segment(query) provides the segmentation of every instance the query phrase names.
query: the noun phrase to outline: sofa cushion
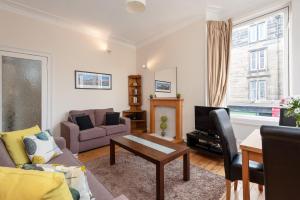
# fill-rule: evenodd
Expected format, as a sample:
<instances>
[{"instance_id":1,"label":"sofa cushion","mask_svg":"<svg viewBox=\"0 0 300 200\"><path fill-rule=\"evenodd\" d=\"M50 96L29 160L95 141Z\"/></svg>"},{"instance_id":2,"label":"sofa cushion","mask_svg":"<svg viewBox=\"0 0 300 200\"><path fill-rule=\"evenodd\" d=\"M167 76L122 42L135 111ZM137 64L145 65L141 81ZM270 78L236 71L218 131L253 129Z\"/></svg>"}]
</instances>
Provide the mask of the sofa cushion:
<instances>
[{"instance_id":1,"label":"sofa cushion","mask_svg":"<svg viewBox=\"0 0 300 200\"><path fill-rule=\"evenodd\" d=\"M94 127L96 128L87 129L87 130L80 131L79 137L80 141L84 141L92 139L106 136L106 130L102 128L98 127Z\"/></svg>"},{"instance_id":2,"label":"sofa cushion","mask_svg":"<svg viewBox=\"0 0 300 200\"><path fill-rule=\"evenodd\" d=\"M5 167L15 167L15 163L14 163L6 149L6 148L1 138L0 140L0 166Z\"/></svg>"},{"instance_id":3,"label":"sofa cushion","mask_svg":"<svg viewBox=\"0 0 300 200\"><path fill-rule=\"evenodd\" d=\"M76 117L76 121L78 125L80 130L83 131L81 130L85 130L89 129L94 128L93 122L92 124L90 117L88 116L90 115L86 115L82 116Z\"/></svg>"},{"instance_id":4,"label":"sofa cushion","mask_svg":"<svg viewBox=\"0 0 300 200\"><path fill-rule=\"evenodd\" d=\"M71 200L72 196L69 189L64 176L62 173L44 172L32 170L26 170L14 168L10 168L0 167L0 175L1 179L0 184L0 199L18 199L29 200L40 199L63 200Z\"/></svg>"},{"instance_id":5,"label":"sofa cushion","mask_svg":"<svg viewBox=\"0 0 300 200\"><path fill-rule=\"evenodd\" d=\"M113 112L113 108L110 108L106 109L96 109L95 112L95 122L96 126L99 126L104 125L105 121L105 116L107 112Z\"/></svg>"},{"instance_id":6,"label":"sofa cushion","mask_svg":"<svg viewBox=\"0 0 300 200\"><path fill-rule=\"evenodd\" d=\"M47 162L53 158L61 154L62 154L62 152L58 146L57 146L53 137L53 136L48 133L48 131L44 131L39 133L32 136L27 136L23 138L23 142L25 147L25 150L29 158L33 164L43 164Z\"/></svg>"},{"instance_id":7,"label":"sofa cushion","mask_svg":"<svg viewBox=\"0 0 300 200\"><path fill-rule=\"evenodd\" d=\"M120 124L118 125L102 126L101 127L105 129L107 131L107 135L111 135L118 134L118 133L125 132L127 130L127 126L123 124Z\"/></svg>"},{"instance_id":8,"label":"sofa cushion","mask_svg":"<svg viewBox=\"0 0 300 200\"><path fill-rule=\"evenodd\" d=\"M94 126L95 126L95 114L93 109L89 109L91 110L73 110L69 112L69 121L75 123L77 123L73 121L74 117L72 116L76 116L80 115L79 116L83 114L88 115L89 115L90 118Z\"/></svg>"},{"instance_id":9,"label":"sofa cushion","mask_svg":"<svg viewBox=\"0 0 300 200\"><path fill-rule=\"evenodd\" d=\"M105 125L119 125L120 123L120 113L118 112L107 112L106 115Z\"/></svg>"},{"instance_id":10,"label":"sofa cushion","mask_svg":"<svg viewBox=\"0 0 300 200\"><path fill-rule=\"evenodd\" d=\"M26 163L30 163L30 161L25 151L22 139L25 136L33 135L38 133L41 132L39 126L34 126L34 127L22 130L15 131L11 132L6 132L2 133L2 137L1 137L6 147L7 151L14 162L17 166L22 165Z\"/></svg>"}]
</instances>

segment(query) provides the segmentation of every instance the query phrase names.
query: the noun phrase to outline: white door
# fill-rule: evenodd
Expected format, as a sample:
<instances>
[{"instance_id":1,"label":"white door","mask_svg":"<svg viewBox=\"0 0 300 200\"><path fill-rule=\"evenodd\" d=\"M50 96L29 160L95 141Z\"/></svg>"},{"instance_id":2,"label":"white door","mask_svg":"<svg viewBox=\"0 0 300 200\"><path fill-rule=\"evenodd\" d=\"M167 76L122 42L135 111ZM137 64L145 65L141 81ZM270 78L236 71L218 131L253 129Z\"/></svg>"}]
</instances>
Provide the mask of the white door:
<instances>
[{"instance_id":1,"label":"white door","mask_svg":"<svg viewBox=\"0 0 300 200\"><path fill-rule=\"evenodd\" d=\"M38 125L43 129L48 128L48 111L48 72L47 68L48 58L46 57L28 54L0 50L0 91L1 95L0 102L0 127L1 131L11 131L23 129Z\"/></svg>"}]
</instances>

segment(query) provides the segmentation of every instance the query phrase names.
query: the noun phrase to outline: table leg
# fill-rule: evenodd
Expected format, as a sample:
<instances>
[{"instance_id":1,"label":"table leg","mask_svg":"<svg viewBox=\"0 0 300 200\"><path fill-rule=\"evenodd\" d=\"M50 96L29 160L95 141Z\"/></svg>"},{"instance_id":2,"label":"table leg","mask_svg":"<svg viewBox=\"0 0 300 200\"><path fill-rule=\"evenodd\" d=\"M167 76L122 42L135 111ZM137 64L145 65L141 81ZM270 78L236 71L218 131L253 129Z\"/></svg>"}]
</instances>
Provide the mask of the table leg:
<instances>
[{"instance_id":1,"label":"table leg","mask_svg":"<svg viewBox=\"0 0 300 200\"><path fill-rule=\"evenodd\" d=\"M160 163L158 164L156 164L156 199L159 200L164 200L164 165Z\"/></svg>"},{"instance_id":2,"label":"table leg","mask_svg":"<svg viewBox=\"0 0 300 200\"><path fill-rule=\"evenodd\" d=\"M242 153L242 170L243 186L243 200L250 200L249 182L249 156L248 151L243 150Z\"/></svg>"},{"instance_id":3,"label":"table leg","mask_svg":"<svg viewBox=\"0 0 300 200\"><path fill-rule=\"evenodd\" d=\"M185 153L187 154L184 154L183 159L183 177L184 181L189 181L190 179L190 163L189 152Z\"/></svg>"},{"instance_id":4,"label":"table leg","mask_svg":"<svg viewBox=\"0 0 300 200\"><path fill-rule=\"evenodd\" d=\"M110 165L114 165L115 163L115 144L111 139L110 141Z\"/></svg>"}]
</instances>

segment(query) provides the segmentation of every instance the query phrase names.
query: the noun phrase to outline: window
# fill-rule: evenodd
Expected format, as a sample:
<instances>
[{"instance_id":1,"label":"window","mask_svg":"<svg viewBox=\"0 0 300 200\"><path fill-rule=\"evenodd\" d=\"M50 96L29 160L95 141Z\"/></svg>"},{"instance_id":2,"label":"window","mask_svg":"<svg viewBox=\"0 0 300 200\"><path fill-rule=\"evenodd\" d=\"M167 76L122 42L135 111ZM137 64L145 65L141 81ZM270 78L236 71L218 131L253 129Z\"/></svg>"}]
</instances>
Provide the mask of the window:
<instances>
[{"instance_id":1,"label":"window","mask_svg":"<svg viewBox=\"0 0 300 200\"><path fill-rule=\"evenodd\" d=\"M260 23L257 25L257 29L258 33L257 31L258 36L258 40L261 41L261 40L265 40L267 36L267 30L266 23L264 22Z\"/></svg>"},{"instance_id":2,"label":"window","mask_svg":"<svg viewBox=\"0 0 300 200\"><path fill-rule=\"evenodd\" d=\"M252 43L257 41L257 34L258 30L257 32L257 27L258 26L254 25L250 27L249 35L250 37L250 42Z\"/></svg>"},{"instance_id":3,"label":"window","mask_svg":"<svg viewBox=\"0 0 300 200\"><path fill-rule=\"evenodd\" d=\"M266 49L262 49L264 50L259 50L251 51L250 54L250 63L249 61L250 66L249 68L251 70L249 71L266 70L266 62L267 60Z\"/></svg>"},{"instance_id":4,"label":"window","mask_svg":"<svg viewBox=\"0 0 300 200\"><path fill-rule=\"evenodd\" d=\"M249 88L249 94L250 92L249 97L250 101L256 101L257 99L257 81L250 81Z\"/></svg>"},{"instance_id":5,"label":"window","mask_svg":"<svg viewBox=\"0 0 300 200\"><path fill-rule=\"evenodd\" d=\"M230 66L228 87L227 98L226 102L231 111L232 115L248 115L272 117L277 116L275 111L280 106L280 99L289 96L289 76L288 78L289 65L288 49L289 49L288 39L289 32L288 28L289 18L289 8L287 7L276 11L272 13L265 14L259 17L251 18L245 22L240 24L234 25L232 37L231 61Z\"/></svg>"},{"instance_id":6,"label":"window","mask_svg":"<svg viewBox=\"0 0 300 200\"><path fill-rule=\"evenodd\" d=\"M249 28L249 39L250 41L248 42L252 43L263 40L265 40L267 36L267 31L266 22L260 22L262 23L258 23L254 25L251 25Z\"/></svg>"},{"instance_id":7,"label":"window","mask_svg":"<svg viewBox=\"0 0 300 200\"><path fill-rule=\"evenodd\" d=\"M259 81L258 82L258 100L265 100L266 98L266 82L265 80L261 80Z\"/></svg>"},{"instance_id":8,"label":"window","mask_svg":"<svg viewBox=\"0 0 300 200\"><path fill-rule=\"evenodd\" d=\"M266 98L266 81L264 80L253 80L249 82L249 100L252 102L260 101L261 100L265 100Z\"/></svg>"}]
</instances>

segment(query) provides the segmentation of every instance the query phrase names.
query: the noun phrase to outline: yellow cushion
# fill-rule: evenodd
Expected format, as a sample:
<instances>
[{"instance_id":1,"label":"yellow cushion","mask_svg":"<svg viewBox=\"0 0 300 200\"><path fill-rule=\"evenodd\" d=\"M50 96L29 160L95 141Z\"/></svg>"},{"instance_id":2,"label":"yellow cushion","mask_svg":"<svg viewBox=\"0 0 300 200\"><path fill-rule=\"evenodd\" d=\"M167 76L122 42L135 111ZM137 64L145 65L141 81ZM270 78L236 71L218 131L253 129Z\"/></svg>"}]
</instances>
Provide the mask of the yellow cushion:
<instances>
[{"instance_id":1,"label":"yellow cushion","mask_svg":"<svg viewBox=\"0 0 300 200\"><path fill-rule=\"evenodd\" d=\"M5 132L1 133L2 137L1 138L4 142L7 150L13 160L17 166L18 166L22 165L26 163L30 163L30 161L25 151L24 145L22 141L22 138L26 136L33 135L38 133L41 132L39 126L34 126L34 127L22 130L10 132Z\"/></svg>"},{"instance_id":2,"label":"yellow cushion","mask_svg":"<svg viewBox=\"0 0 300 200\"><path fill-rule=\"evenodd\" d=\"M51 200L71 200L72 198L70 191L64 177L64 174L60 173L46 172L42 171L26 170L21 169L13 168L0 167L0 200L11 200L15 199L30 200L40 200L44 199Z\"/></svg>"}]
</instances>

